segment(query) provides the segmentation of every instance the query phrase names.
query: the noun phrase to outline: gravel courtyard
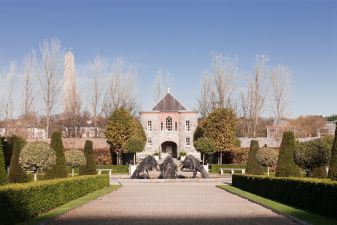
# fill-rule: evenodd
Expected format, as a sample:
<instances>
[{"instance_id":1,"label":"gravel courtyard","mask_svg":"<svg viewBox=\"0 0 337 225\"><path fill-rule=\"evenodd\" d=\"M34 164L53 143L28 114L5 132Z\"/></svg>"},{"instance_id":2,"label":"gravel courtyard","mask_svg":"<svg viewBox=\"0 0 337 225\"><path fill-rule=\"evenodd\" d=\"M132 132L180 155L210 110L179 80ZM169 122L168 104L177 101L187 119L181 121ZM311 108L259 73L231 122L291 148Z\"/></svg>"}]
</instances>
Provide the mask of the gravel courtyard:
<instances>
[{"instance_id":1,"label":"gravel courtyard","mask_svg":"<svg viewBox=\"0 0 337 225\"><path fill-rule=\"evenodd\" d=\"M98 199L73 210L72 210L47 224L52 225L106 225L110 224L127 225L131 225L135 224L140 225L181 225L190 225L207 224L212 225L223 224L221 225L234 224L239 225L244 224L257 225L265 224L271 225L275 224L284 225L298 224L289 219L275 213L270 210L224 191L215 187L215 183L128 183L118 190Z\"/></svg>"}]
</instances>

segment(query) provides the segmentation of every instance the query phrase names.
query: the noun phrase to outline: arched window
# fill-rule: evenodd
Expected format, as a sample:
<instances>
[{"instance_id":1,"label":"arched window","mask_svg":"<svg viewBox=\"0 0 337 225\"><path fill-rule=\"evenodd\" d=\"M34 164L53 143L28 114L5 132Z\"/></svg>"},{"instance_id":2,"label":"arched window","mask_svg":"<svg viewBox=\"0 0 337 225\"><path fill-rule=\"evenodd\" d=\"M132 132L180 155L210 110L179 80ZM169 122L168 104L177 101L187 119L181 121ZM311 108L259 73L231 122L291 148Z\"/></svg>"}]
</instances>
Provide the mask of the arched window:
<instances>
[{"instance_id":1,"label":"arched window","mask_svg":"<svg viewBox=\"0 0 337 225\"><path fill-rule=\"evenodd\" d=\"M166 130L168 131L172 131L172 118L171 117L167 117L166 120Z\"/></svg>"}]
</instances>

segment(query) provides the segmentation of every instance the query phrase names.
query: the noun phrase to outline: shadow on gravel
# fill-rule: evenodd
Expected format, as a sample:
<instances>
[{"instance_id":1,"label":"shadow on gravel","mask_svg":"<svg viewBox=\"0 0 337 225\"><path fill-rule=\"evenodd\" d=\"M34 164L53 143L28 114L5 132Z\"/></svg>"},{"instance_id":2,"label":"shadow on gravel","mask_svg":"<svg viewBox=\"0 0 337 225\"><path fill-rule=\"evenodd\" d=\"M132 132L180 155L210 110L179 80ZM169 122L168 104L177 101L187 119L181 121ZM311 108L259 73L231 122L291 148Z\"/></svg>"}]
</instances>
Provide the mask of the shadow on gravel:
<instances>
[{"instance_id":1,"label":"shadow on gravel","mask_svg":"<svg viewBox=\"0 0 337 225\"><path fill-rule=\"evenodd\" d=\"M282 225L286 225L290 224L295 225L296 223L289 220L283 217L247 217L243 218L237 217L239 218L110 218L83 218L75 219L77 218L67 219L62 219L60 218L54 221L52 221L47 225L90 225L153 225L221 225Z\"/></svg>"}]
</instances>

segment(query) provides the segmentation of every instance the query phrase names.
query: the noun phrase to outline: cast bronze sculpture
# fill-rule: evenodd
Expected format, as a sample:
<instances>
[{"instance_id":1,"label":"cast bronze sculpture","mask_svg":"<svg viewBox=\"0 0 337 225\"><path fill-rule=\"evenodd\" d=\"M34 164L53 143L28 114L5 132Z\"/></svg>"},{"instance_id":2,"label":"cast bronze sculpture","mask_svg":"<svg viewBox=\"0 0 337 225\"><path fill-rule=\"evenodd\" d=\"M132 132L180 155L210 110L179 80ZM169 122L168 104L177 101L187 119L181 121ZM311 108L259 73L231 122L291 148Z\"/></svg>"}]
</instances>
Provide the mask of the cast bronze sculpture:
<instances>
[{"instance_id":1,"label":"cast bronze sculpture","mask_svg":"<svg viewBox=\"0 0 337 225\"><path fill-rule=\"evenodd\" d=\"M159 165L161 173L160 174L158 178L161 179L173 179L177 178L177 167L173 160L172 156L170 155L168 155L165 159L163 163Z\"/></svg>"},{"instance_id":2,"label":"cast bronze sculpture","mask_svg":"<svg viewBox=\"0 0 337 225\"><path fill-rule=\"evenodd\" d=\"M155 169L158 171L158 164L154 157L152 155L148 155L150 156L145 157L141 163L139 164L134 172L131 177L133 179L148 179L150 178L149 173L150 170L151 172L154 168Z\"/></svg>"},{"instance_id":3,"label":"cast bronze sculpture","mask_svg":"<svg viewBox=\"0 0 337 225\"><path fill-rule=\"evenodd\" d=\"M200 161L193 156L192 155L188 155L183 162L183 166L181 167L181 171L192 172L193 172L193 178L195 178L197 174L197 172L201 172L200 173L203 179L204 178L208 178L209 176L208 174L201 163L200 162Z\"/></svg>"}]
</instances>

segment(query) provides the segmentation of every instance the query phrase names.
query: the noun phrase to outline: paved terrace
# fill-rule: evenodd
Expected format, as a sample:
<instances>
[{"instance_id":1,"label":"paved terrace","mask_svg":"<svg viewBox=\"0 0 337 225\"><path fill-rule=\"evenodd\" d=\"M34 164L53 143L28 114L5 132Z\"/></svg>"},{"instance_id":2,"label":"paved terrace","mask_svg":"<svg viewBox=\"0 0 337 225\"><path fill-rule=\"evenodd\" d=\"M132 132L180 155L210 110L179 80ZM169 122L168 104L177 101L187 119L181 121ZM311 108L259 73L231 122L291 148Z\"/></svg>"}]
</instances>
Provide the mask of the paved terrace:
<instances>
[{"instance_id":1,"label":"paved terrace","mask_svg":"<svg viewBox=\"0 0 337 225\"><path fill-rule=\"evenodd\" d=\"M110 224L127 225L196 225L200 224L215 225L219 224L224 225L234 224L239 225L244 224L255 225L294 225L296 223L285 217L278 215L270 210L222 190L215 187L216 183L209 182L205 183L195 182L193 183L124 183L122 188L98 199L73 210L72 210L47 224L52 225L106 225Z\"/></svg>"}]
</instances>

